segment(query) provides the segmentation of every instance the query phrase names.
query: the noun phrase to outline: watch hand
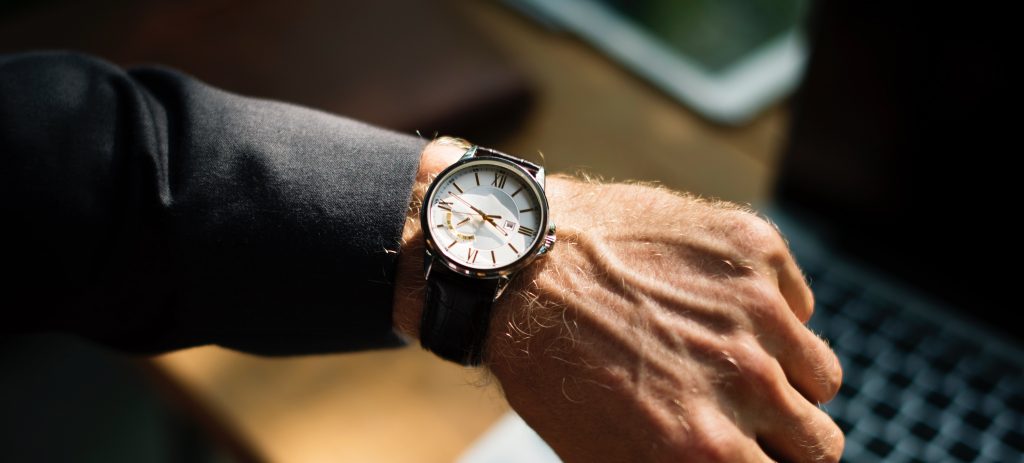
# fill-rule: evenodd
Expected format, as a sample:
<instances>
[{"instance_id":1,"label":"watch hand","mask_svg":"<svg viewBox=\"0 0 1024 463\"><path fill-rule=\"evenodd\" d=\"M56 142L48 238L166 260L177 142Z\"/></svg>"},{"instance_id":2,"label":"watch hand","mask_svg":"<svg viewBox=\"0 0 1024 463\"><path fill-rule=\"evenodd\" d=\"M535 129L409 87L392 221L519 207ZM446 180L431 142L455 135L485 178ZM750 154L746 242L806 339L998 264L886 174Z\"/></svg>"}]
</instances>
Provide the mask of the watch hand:
<instances>
[{"instance_id":1,"label":"watch hand","mask_svg":"<svg viewBox=\"0 0 1024 463\"><path fill-rule=\"evenodd\" d=\"M467 201L459 196L452 193L453 192L448 192L450 196L462 202L472 209L476 213L482 217L486 219L487 215L481 210L477 208Z\"/></svg>"},{"instance_id":2,"label":"watch hand","mask_svg":"<svg viewBox=\"0 0 1024 463\"><path fill-rule=\"evenodd\" d=\"M449 191L449 195L467 205L483 218L486 222L490 224L505 236L509 234L499 227L490 217L490 216L483 211L477 208L464 199L457 195L456 195Z\"/></svg>"},{"instance_id":3,"label":"watch hand","mask_svg":"<svg viewBox=\"0 0 1024 463\"><path fill-rule=\"evenodd\" d=\"M494 228L500 232L505 236L508 236L508 233L506 232L501 228L492 220L486 216L484 216L486 222L493 226Z\"/></svg>"},{"instance_id":4,"label":"watch hand","mask_svg":"<svg viewBox=\"0 0 1024 463\"><path fill-rule=\"evenodd\" d=\"M465 223L469 221L470 219L471 218L467 217L455 225L456 227L460 226Z\"/></svg>"}]
</instances>

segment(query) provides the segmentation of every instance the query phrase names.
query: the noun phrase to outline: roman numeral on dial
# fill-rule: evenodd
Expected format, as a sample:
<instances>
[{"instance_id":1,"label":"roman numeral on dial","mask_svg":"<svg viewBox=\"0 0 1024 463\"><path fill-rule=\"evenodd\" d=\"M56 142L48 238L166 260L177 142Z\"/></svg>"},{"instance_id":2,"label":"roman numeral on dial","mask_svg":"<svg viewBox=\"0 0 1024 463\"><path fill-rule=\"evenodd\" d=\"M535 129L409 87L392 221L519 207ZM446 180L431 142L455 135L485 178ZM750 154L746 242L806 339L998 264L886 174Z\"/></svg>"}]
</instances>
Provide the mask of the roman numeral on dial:
<instances>
[{"instance_id":1,"label":"roman numeral on dial","mask_svg":"<svg viewBox=\"0 0 1024 463\"><path fill-rule=\"evenodd\" d=\"M507 175L499 172L494 172L494 179L492 182L491 186L496 186L500 189L504 187L507 179Z\"/></svg>"},{"instance_id":2,"label":"roman numeral on dial","mask_svg":"<svg viewBox=\"0 0 1024 463\"><path fill-rule=\"evenodd\" d=\"M479 251L477 249L473 248L469 248L468 250L467 257L467 262L471 264L475 263L475 261L477 257Z\"/></svg>"},{"instance_id":3,"label":"roman numeral on dial","mask_svg":"<svg viewBox=\"0 0 1024 463\"><path fill-rule=\"evenodd\" d=\"M452 211L452 203L449 203L444 201L440 201L436 204L438 204L438 208L448 211Z\"/></svg>"},{"instance_id":4,"label":"roman numeral on dial","mask_svg":"<svg viewBox=\"0 0 1024 463\"><path fill-rule=\"evenodd\" d=\"M518 233L522 234L529 237L532 237L536 235L536 230L529 227L524 226L520 226L518 230Z\"/></svg>"}]
</instances>

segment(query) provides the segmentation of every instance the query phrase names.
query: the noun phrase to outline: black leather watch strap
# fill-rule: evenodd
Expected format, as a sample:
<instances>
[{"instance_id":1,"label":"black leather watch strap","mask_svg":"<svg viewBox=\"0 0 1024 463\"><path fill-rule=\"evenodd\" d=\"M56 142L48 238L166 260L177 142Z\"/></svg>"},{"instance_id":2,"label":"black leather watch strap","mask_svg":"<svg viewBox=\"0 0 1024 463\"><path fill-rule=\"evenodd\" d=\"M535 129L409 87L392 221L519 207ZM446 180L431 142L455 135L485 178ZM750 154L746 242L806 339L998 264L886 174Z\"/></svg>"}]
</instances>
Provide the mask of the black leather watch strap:
<instances>
[{"instance_id":1,"label":"black leather watch strap","mask_svg":"<svg viewBox=\"0 0 1024 463\"><path fill-rule=\"evenodd\" d=\"M440 265L432 270L427 281L426 300L420 327L420 340L423 347L446 359L465 365L473 366L481 364L484 345L486 339L492 306L498 283L497 279L473 279L455 273Z\"/></svg>"}]
</instances>

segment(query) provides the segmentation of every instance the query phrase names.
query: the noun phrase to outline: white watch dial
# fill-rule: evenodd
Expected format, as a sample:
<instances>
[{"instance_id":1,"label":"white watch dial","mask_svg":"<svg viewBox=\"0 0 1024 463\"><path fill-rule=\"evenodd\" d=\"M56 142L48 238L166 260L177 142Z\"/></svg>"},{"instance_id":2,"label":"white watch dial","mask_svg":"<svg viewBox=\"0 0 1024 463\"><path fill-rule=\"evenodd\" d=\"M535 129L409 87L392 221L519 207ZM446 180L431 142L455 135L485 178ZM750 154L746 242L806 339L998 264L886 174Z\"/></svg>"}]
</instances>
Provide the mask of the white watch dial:
<instances>
[{"instance_id":1,"label":"white watch dial","mask_svg":"<svg viewBox=\"0 0 1024 463\"><path fill-rule=\"evenodd\" d=\"M539 191L521 173L495 161L483 159L461 165L439 180L427 202L429 231L437 249L450 259L465 267L482 270L505 267L525 257L533 248L542 232L544 213Z\"/></svg>"}]
</instances>

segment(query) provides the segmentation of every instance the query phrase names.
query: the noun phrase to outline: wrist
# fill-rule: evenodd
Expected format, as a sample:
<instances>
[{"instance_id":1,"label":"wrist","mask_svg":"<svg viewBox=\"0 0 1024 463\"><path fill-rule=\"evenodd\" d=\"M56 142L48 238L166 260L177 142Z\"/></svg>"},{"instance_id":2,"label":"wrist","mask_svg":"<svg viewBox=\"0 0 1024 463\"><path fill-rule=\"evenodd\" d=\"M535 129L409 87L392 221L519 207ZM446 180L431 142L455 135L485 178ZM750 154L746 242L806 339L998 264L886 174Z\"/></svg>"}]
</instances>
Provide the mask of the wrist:
<instances>
[{"instance_id":1,"label":"wrist","mask_svg":"<svg viewBox=\"0 0 1024 463\"><path fill-rule=\"evenodd\" d=\"M562 334L559 329L544 329L561 324L563 316L561 306L557 301L563 296L560 285L557 281L561 275L553 270L571 258L573 235L584 226L571 205L575 196L579 195L584 184L574 178L563 175L547 175L545 190L549 203L551 221L557 224L557 245L542 259L538 259L514 276L503 294L497 301L491 316L485 353L485 363L504 385L506 376L517 373L519 367L534 363L539 359L531 353L537 345L542 350Z\"/></svg>"},{"instance_id":2,"label":"wrist","mask_svg":"<svg viewBox=\"0 0 1024 463\"><path fill-rule=\"evenodd\" d=\"M396 330L414 339L419 339L427 285L424 275L425 240L420 218L420 209L430 185L438 174L465 155L468 144L458 144L443 138L430 143L424 148L410 202L410 206L403 232L403 241L398 259L394 293L393 325ZM496 301L490 316L490 326L485 342L485 362L491 364L491 358L508 358L507 352L491 356L491 349L506 351L508 346L495 342L494 338L506 338L510 329L509 321L525 315L539 316L538 309L527 301L531 285L538 278L545 263L555 256L550 255L543 259L538 259L515 274L501 297ZM551 221L561 226L563 218L568 219L573 210L566 206L579 191L580 183L567 176L548 176L545 189L551 209ZM577 221L566 220L567 230L575 229L570 224Z\"/></svg>"},{"instance_id":3,"label":"wrist","mask_svg":"<svg viewBox=\"0 0 1024 463\"><path fill-rule=\"evenodd\" d=\"M402 243L396 267L393 303L393 325L396 330L408 336L418 339L420 321L425 297L425 284L423 272L424 241L419 219L419 210L425 194L431 182L436 175L460 158L467 149L459 140L446 137L442 137L430 142L422 151L420 162L410 200L410 204L402 234Z\"/></svg>"}]
</instances>

